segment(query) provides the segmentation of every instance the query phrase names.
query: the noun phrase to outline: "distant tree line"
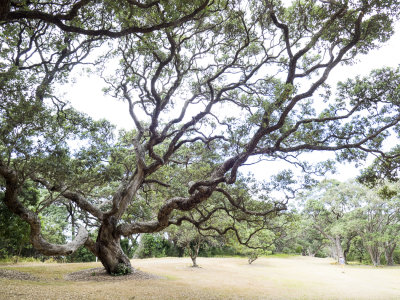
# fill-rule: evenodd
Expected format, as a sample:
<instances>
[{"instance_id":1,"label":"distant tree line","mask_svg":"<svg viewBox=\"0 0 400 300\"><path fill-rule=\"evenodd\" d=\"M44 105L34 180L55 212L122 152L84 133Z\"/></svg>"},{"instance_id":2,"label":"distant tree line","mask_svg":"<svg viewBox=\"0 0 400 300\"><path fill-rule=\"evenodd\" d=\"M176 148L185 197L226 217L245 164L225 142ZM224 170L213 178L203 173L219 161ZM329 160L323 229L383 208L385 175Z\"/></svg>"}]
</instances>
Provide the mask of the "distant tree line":
<instances>
[{"instance_id":1,"label":"distant tree line","mask_svg":"<svg viewBox=\"0 0 400 300\"><path fill-rule=\"evenodd\" d=\"M398 183L383 182L377 185L368 187L355 181L341 182L334 180L325 180L306 192L298 196L298 208L296 218L296 223L280 242L282 248L276 247L282 252L296 252L303 255L324 257L329 256L334 257L339 264L345 264L350 261L356 261L377 266L383 264L392 265L400 263L400 196Z\"/></svg>"}]
</instances>

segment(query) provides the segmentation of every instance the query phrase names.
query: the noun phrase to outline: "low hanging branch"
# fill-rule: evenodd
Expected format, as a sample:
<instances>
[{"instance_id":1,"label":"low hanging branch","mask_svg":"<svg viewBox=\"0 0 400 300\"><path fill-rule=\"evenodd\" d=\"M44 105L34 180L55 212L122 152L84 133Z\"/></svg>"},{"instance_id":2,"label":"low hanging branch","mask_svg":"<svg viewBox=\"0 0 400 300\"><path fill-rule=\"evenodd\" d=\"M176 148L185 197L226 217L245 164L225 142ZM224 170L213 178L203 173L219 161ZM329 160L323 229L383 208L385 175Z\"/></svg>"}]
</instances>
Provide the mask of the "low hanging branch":
<instances>
[{"instance_id":1,"label":"low hanging branch","mask_svg":"<svg viewBox=\"0 0 400 300\"><path fill-rule=\"evenodd\" d=\"M17 199L18 195L18 181L19 179L16 173L8 168L0 160L0 174L5 178L6 184L6 190L4 198L4 202L10 211L11 211L29 224L31 229L30 234L30 240L35 249L46 255L69 255L73 253L87 242L89 237L87 230L83 227L79 227L78 233L73 241L67 244L63 245L51 244L44 239L41 234L41 222L37 215L32 211L24 207L22 203Z\"/></svg>"}]
</instances>

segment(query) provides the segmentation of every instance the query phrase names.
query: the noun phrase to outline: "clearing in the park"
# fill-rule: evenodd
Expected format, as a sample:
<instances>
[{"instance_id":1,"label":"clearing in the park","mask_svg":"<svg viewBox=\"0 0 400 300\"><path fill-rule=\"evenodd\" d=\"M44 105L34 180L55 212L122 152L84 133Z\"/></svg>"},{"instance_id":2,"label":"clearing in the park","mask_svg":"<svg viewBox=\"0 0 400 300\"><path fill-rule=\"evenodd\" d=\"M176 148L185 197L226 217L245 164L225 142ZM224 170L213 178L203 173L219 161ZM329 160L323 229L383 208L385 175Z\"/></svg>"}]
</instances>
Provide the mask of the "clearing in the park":
<instances>
[{"instance_id":1,"label":"clearing in the park","mask_svg":"<svg viewBox=\"0 0 400 300\"><path fill-rule=\"evenodd\" d=\"M100 263L50 264L19 264L0 267L0 276L4 269L26 272L38 278L34 280L25 280L0 277L0 295L0 299L133 299L400 299L400 287L398 283L400 276L400 267L378 267L348 265L344 267L337 265L330 259L315 258L294 256L295 257L264 257L249 265L244 258L198 258L199 268L191 268L190 258L157 258L138 260L133 260L131 264L140 270L138 276L119 277L103 276L95 270L86 273L86 278L76 273L72 275L68 274L87 269L101 267ZM143 276L142 272L153 275Z\"/></svg>"}]
</instances>

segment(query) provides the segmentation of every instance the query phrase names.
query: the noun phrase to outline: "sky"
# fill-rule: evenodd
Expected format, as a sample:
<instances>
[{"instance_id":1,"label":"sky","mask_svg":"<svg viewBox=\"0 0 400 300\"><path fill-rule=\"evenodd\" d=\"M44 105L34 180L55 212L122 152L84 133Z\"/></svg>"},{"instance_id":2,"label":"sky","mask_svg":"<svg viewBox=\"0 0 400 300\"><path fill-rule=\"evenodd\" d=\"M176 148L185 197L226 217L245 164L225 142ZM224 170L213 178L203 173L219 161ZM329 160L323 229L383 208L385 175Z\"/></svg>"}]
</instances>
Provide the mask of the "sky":
<instances>
[{"instance_id":1,"label":"sky","mask_svg":"<svg viewBox=\"0 0 400 300\"><path fill-rule=\"evenodd\" d=\"M108 120L119 128L132 129L134 124L128 113L127 104L116 100L109 96L105 96L101 89L104 85L103 80L94 75L89 76L75 73L76 80L72 85L61 87L65 92L65 99L68 99L76 109L85 113L96 119L104 118ZM367 75L372 69L379 68L386 66L392 67L396 67L400 65L400 22L398 22L395 28L395 33L389 41L380 48L372 51L366 55L359 56L359 60L355 65L347 66L337 66L331 73L327 82L333 86L339 81L343 81L348 78L354 77L357 75ZM253 173L260 180L266 178L270 175L266 170L274 171L282 167L280 163L263 162L255 166L243 167L241 171ZM350 164L345 165L338 165L337 173L329 176L329 178L335 178L343 181L355 177L359 174L360 169ZM326 153L317 154L321 159L326 157ZM372 162L372 157L363 165L366 166ZM388 145L391 147L395 145Z\"/></svg>"}]
</instances>

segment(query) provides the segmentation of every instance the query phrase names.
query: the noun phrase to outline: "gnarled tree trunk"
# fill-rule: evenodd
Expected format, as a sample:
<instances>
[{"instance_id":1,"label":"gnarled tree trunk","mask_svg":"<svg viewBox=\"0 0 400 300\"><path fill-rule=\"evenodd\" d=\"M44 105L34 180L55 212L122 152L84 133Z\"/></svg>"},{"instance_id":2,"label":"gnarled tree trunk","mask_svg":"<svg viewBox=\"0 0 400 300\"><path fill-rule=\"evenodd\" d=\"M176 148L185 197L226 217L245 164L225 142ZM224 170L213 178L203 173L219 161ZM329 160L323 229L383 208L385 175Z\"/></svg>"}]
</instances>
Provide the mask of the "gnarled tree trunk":
<instances>
[{"instance_id":1,"label":"gnarled tree trunk","mask_svg":"<svg viewBox=\"0 0 400 300\"><path fill-rule=\"evenodd\" d=\"M120 236L116 230L116 223L114 217L109 217L102 225L99 231L96 243L97 253L99 259L109 274L113 274L124 275L132 272L132 267L129 259L123 251L120 244Z\"/></svg>"},{"instance_id":2,"label":"gnarled tree trunk","mask_svg":"<svg viewBox=\"0 0 400 300\"><path fill-rule=\"evenodd\" d=\"M196 243L193 245L190 244L192 243L189 243L188 247L190 258L191 256L192 263L192 267L199 267L196 262L198 255L200 247L202 240L200 237L196 239Z\"/></svg>"}]
</instances>

